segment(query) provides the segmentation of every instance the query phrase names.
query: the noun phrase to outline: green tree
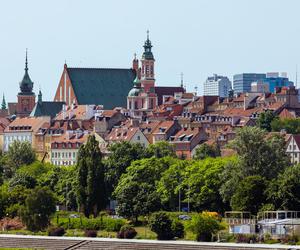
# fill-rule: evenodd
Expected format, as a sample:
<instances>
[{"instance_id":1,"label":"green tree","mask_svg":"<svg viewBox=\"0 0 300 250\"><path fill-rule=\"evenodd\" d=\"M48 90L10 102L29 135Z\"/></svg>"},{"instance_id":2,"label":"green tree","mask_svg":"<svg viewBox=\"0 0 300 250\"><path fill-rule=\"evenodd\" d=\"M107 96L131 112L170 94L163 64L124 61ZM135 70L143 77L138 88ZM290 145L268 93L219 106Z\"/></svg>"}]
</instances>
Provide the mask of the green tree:
<instances>
[{"instance_id":1,"label":"green tree","mask_svg":"<svg viewBox=\"0 0 300 250\"><path fill-rule=\"evenodd\" d=\"M9 204L9 193L7 185L3 184L4 185L0 186L0 219L1 219L6 216L6 210Z\"/></svg>"},{"instance_id":2,"label":"green tree","mask_svg":"<svg viewBox=\"0 0 300 250\"><path fill-rule=\"evenodd\" d=\"M6 214L10 217L15 217L19 215L19 211L21 207L25 205L25 201L29 194L30 194L31 190L26 188L25 186L18 185L11 188L10 186L8 190L9 192L9 197L6 210Z\"/></svg>"},{"instance_id":3,"label":"green tree","mask_svg":"<svg viewBox=\"0 0 300 250\"><path fill-rule=\"evenodd\" d=\"M22 142L15 140L9 147L7 154L8 159L13 171L14 171L23 165L28 165L34 162L36 158L35 152L33 150L30 143L26 141L27 142Z\"/></svg>"},{"instance_id":4,"label":"green tree","mask_svg":"<svg viewBox=\"0 0 300 250\"><path fill-rule=\"evenodd\" d=\"M201 161L196 161L189 165L186 169L186 177L183 182L184 189L187 190L187 194L185 196L185 202L189 196L189 198L193 208L199 211L207 210L214 211L223 212L227 207L226 203L224 203L220 194L219 191L223 183L220 177L224 170L225 166L229 163L236 161L236 157L231 157L229 158L217 158L213 159L209 158Z\"/></svg>"},{"instance_id":5,"label":"green tree","mask_svg":"<svg viewBox=\"0 0 300 250\"><path fill-rule=\"evenodd\" d=\"M217 217L206 212L202 212L202 213L196 215L192 217L192 219L189 223L187 228L195 234L196 234L196 240L199 241L211 241L212 239L213 234L215 234L219 231L223 229L223 227Z\"/></svg>"},{"instance_id":6,"label":"green tree","mask_svg":"<svg viewBox=\"0 0 300 250\"><path fill-rule=\"evenodd\" d=\"M217 144L212 145L206 144L208 143L204 143L200 145L196 150L194 157L195 160L200 160L204 159L208 157L213 157L213 158L217 157L221 155L220 149Z\"/></svg>"},{"instance_id":7,"label":"green tree","mask_svg":"<svg viewBox=\"0 0 300 250\"><path fill-rule=\"evenodd\" d=\"M22 208L20 212L21 216L23 222L29 230L33 231L37 231L45 229L50 223L50 217L56 210L56 201L53 193L49 189L45 187L41 188L37 187L33 189L26 199L25 204Z\"/></svg>"},{"instance_id":8,"label":"green tree","mask_svg":"<svg viewBox=\"0 0 300 250\"><path fill-rule=\"evenodd\" d=\"M157 239L160 240L170 240L174 238L174 236L172 228L172 221L169 217L165 212L159 212L152 214L152 215L149 222L150 229L157 234Z\"/></svg>"},{"instance_id":9,"label":"green tree","mask_svg":"<svg viewBox=\"0 0 300 250\"><path fill-rule=\"evenodd\" d=\"M5 98L4 93L3 96L1 106L2 111L3 110L7 109Z\"/></svg>"},{"instance_id":10,"label":"green tree","mask_svg":"<svg viewBox=\"0 0 300 250\"><path fill-rule=\"evenodd\" d=\"M150 144L146 149L146 157L150 158L151 157L161 158L169 156L172 157L176 157L175 151L173 145L165 141L161 141L154 144Z\"/></svg>"},{"instance_id":11,"label":"green tree","mask_svg":"<svg viewBox=\"0 0 300 250\"><path fill-rule=\"evenodd\" d=\"M265 130L269 132L272 130L271 124L272 122L276 117L273 112L274 111L268 110L267 111L260 113L259 117L257 121L257 126L260 128Z\"/></svg>"},{"instance_id":12,"label":"green tree","mask_svg":"<svg viewBox=\"0 0 300 250\"><path fill-rule=\"evenodd\" d=\"M275 118L271 123L271 125L272 131L279 132L284 129L287 133L292 134L299 134L300 132L300 119L298 118L289 118L283 119Z\"/></svg>"},{"instance_id":13,"label":"green tree","mask_svg":"<svg viewBox=\"0 0 300 250\"><path fill-rule=\"evenodd\" d=\"M268 195L271 202L276 205L276 209L284 209L297 211L300 210L300 181L299 183L300 177L300 164L291 166L284 171L283 173L278 176L277 180L274 180L273 185L269 189Z\"/></svg>"},{"instance_id":14,"label":"green tree","mask_svg":"<svg viewBox=\"0 0 300 250\"><path fill-rule=\"evenodd\" d=\"M285 152L285 143L284 138L280 135L267 135L265 131L257 127L245 127L237 131L236 138L228 145L237 152L238 160L236 164L228 164L221 175L221 179L223 183L220 189L221 194L224 202L230 202L231 198L234 194L234 192L237 188L238 183L248 176L252 176L259 175L269 181L277 177L290 164L289 159Z\"/></svg>"},{"instance_id":15,"label":"green tree","mask_svg":"<svg viewBox=\"0 0 300 250\"><path fill-rule=\"evenodd\" d=\"M31 189L35 187L36 185L36 179L27 173L25 172L21 172L23 173L18 173L14 174L14 176L10 179L9 183L9 187L12 188L16 187L17 186L22 186L26 188Z\"/></svg>"},{"instance_id":16,"label":"green tree","mask_svg":"<svg viewBox=\"0 0 300 250\"><path fill-rule=\"evenodd\" d=\"M281 172L289 165L289 159L285 151L285 142L283 137L279 135L272 135L267 137L266 133L262 129L255 127L245 127L237 131L236 138L231 142L229 146L236 151L238 156L240 160L240 170L244 177L254 175L260 175L264 177L268 180L274 178Z\"/></svg>"},{"instance_id":17,"label":"green tree","mask_svg":"<svg viewBox=\"0 0 300 250\"><path fill-rule=\"evenodd\" d=\"M99 144L96 140L94 135L88 137L86 145L82 145L79 150L78 156L77 171L77 192L78 204L80 208L84 213L87 218L92 212L96 217L99 211L104 208L106 203L106 199L104 187L104 168L102 162L102 156L99 148Z\"/></svg>"},{"instance_id":18,"label":"green tree","mask_svg":"<svg viewBox=\"0 0 300 250\"><path fill-rule=\"evenodd\" d=\"M265 203L266 199L265 190L267 186L267 184L263 177L259 176L248 176L240 182L239 183L235 192L231 199L231 206L233 210L240 211L248 211L252 213L252 214L256 214L259 210L261 206Z\"/></svg>"},{"instance_id":19,"label":"green tree","mask_svg":"<svg viewBox=\"0 0 300 250\"><path fill-rule=\"evenodd\" d=\"M157 184L157 191L160 195L161 202L164 208L165 209L173 211L178 210L179 204L179 191L181 196L181 200L185 200L184 199L186 192L183 188L182 184L186 176L186 169L190 161L177 159L167 170L163 172L161 177Z\"/></svg>"},{"instance_id":20,"label":"green tree","mask_svg":"<svg viewBox=\"0 0 300 250\"><path fill-rule=\"evenodd\" d=\"M169 157L161 158L159 159L153 157L135 161L127 168L127 172L121 176L120 180L114 192L114 196L117 202L117 210L118 214L127 218L136 219L141 215L147 215L152 212L160 210L161 206L156 184L161 177L161 175L170 165L174 163L175 159Z\"/></svg>"},{"instance_id":21,"label":"green tree","mask_svg":"<svg viewBox=\"0 0 300 250\"><path fill-rule=\"evenodd\" d=\"M110 196L117 184L122 174L126 172L127 167L129 167L132 162L136 160L144 158L144 149L142 145L138 143L132 143L125 141L126 142L115 143L109 146L109 151L110 153L107 160L105 162L105 176L107 187L108 195Z\"/></svg>"}]
</instances>

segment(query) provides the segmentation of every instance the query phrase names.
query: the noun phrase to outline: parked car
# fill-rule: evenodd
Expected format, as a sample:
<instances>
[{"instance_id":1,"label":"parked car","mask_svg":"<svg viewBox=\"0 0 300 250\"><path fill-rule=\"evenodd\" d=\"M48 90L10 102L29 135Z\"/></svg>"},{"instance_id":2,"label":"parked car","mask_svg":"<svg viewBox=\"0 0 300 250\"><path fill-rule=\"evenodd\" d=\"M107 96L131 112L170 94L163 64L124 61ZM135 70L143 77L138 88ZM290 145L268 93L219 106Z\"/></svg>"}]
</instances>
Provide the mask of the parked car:
<instances>
[{"instance_id":1,"label":"parked car","mask_svg":"<svg viewBox=\"0 0 300 250\"><path fill-rule=\"evenodd\" d=\"M188 215L180 215L177 217L181 220L191 220L191 217Z\"/></svg>"}]
</instances>

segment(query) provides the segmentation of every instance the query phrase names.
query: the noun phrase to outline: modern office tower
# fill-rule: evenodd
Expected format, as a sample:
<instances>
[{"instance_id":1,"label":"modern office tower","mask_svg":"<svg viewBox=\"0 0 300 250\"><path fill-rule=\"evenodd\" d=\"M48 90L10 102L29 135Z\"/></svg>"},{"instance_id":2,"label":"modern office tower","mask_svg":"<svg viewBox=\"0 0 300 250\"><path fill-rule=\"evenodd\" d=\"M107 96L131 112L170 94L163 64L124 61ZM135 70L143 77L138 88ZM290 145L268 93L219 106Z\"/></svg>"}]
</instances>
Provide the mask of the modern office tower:
<instances>
[{"instance_id":1,"label":"modern office tower","mask_svg":"<svg viewBox=\"0 0 300 250\"><path fill-rule=\"evenodd\" d=\"M285 87L294 86L294 83L288 79L290 78L287 77L287 73L284 72L280 74L277 72L276 72L267 73L267 74L265 79L263 79L263 83L268 86L270 92L274 92L276 87Z\"/></svg>"},{"instance_id":2,"label":"modern office tower","mask_svg":"<svg viewBox=\"0 0 300 250\"><path fill-rule=\"evenodd\" d=\"M237 94L241 93L250 92L251 90L251 84L252 82L256 82L262 80L266 78L266 74L256 73L244 73L240 74L237 74L233 76L233 85L234 93Z\"/></svg>"},{"instance_id":3,"label":"modern office tower","mask_svg":"<svg viewBox=\"0 0 300 250\"><path fill-rule=\"evenodd\" d=\"M212 77L208 77L204 84L204 95L207 96L213 96L228 97L229 93L229 92L232 88L232 85L230 80L225 76L220 76L216 74L215 73Z\"/></svg>"}]
</instances>

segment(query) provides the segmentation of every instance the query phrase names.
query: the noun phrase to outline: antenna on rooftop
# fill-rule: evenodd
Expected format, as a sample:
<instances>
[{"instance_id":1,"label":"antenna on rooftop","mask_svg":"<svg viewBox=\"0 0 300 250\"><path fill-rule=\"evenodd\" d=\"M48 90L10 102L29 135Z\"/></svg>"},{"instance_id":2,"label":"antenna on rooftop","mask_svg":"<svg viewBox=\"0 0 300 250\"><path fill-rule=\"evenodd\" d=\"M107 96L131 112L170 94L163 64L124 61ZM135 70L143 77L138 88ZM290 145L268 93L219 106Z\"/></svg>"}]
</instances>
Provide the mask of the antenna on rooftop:
<instances>
[{"instance_id":1,"label":"antenna on rooftop","mask_svg":"<svg viewBox=\"0 0 300 250\"><path fill-rule=\"evenodd\" d=\"M297 90L298 84L298 68L296 63L296 75L295 84Z\"/></svg>"},{"instance_id":2,"label":"antenna on rooftop","mask_svg":"<svg viewBox=\"0 0 300 250\"><path fill-rule=\"evenodd\" d=\"M184 75L182 71L180 75L181 77L181 85L180 85L183 89L183 75Z\"/></svg>"}]
</instances>

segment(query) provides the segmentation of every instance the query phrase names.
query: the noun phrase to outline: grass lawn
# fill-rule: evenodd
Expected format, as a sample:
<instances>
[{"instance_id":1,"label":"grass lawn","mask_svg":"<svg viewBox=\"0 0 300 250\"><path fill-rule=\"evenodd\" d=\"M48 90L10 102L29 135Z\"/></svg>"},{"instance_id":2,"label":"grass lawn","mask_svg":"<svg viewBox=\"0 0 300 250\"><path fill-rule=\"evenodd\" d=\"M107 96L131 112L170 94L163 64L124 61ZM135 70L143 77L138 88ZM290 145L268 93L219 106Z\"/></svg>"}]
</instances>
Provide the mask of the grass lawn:
<instances>
[{"instance_id":1,"label":"grass lawn","mask_svg":"<svg viewBox=\"0 0 300 250\"><path fill-rule=\"evenodd\" d=\"M134 227L137 232L137 234L136 238L139 239L156 239L156 233L152 232L148 227L142 226L136 226L138 227Z\"/></svg>"}]
</instances>

